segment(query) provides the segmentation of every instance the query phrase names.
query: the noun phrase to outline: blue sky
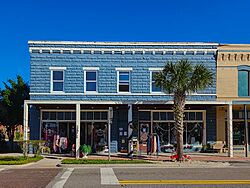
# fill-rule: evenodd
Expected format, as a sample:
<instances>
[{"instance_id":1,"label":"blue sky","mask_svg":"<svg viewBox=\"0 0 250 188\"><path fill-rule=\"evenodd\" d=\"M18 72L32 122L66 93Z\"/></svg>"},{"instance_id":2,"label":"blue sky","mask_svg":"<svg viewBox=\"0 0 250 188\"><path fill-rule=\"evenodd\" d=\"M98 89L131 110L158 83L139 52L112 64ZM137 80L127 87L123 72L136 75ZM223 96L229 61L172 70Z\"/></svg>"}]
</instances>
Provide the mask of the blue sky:
<instances>
[{"instance_id":1,"label":"blue sky","mask_svg":"<svg viewBox=\"0 0 250 188\"><path fill-rule=\"evenodd\" d=\"M144 0L63 0L9 0L0 2L0 63L1 67L0 72L0 87L3 87L2 82L10 78L14 79L18 73L23 76L26 81L29 81L29 57L27 40L66 40L89 41L168 41L173 42L184 41L234 43L250 43L250 0L156 0L152 1Z\"/></svg>"}]
</instances>

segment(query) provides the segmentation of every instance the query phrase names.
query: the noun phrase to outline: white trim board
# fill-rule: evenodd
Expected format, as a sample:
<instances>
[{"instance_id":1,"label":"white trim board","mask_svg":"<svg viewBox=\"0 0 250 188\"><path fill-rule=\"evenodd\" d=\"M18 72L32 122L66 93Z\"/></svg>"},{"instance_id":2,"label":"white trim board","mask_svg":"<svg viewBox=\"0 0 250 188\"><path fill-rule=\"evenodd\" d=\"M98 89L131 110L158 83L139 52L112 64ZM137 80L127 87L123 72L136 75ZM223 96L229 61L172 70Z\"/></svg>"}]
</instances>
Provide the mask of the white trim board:
<instances>
[{"instance_id":1,"label":"white trim board","mask_svg":"<svg viewBox=\"0 0 250 188\"><path fill-rule=\"evenodd\" d=\"M85 41L45 41L37 40L39 41L30 40L29 39L28 44L75 44L92 45L197 45L207 45L211 46L215 45L219 45L219 43L215 43L197 42L103 42Z\"/></svg>"},{"instance_id":2,"label":"white trim board","mask_svg":"<svg viewBox=\"0 0 250 188\"><path fill-rule=\"evenodd\" d=\"M83 70L86 71L99 71L99 67L83 67Z\"/></svg>"},{"instance_id":3,"label":"white trim board","mask_svg":"<svg viewBox=\"0 0 250 188\"><path fill-rule=\"evenodd\" d=\"M152 71L161 71L165 68L159 68L161 67L157 68L158 67L154 68L150 68L147 70Z\"/></svg>"},{"instance_id":4,"label":"white trim board","mask_svg":"<svg viewBox=\"0 0 250 188\"><path fill-rule=\"evenodd\" d=\"M74 101L64 100L66 101L60 100L26 100L25 99L24 104L32 105L33 104L70 104L109 104L128 104L127 100L126 102L120 101L96 101L92 100L86 101ZM209 105L207 104L216 105L224 105L228 104L232 105L232 101L186 101L186 104L196 104ZM130 102L129 104L173 104L173 101L171 100L167 101L140 101Z\"/></svg>"},{"instance_id":5,"label":"white trim board","mask_svg":"<svg viewBox=\"0 0 250 188\"><path fill-rule=\"evenodd\" d=\"M65 67L49 67L49 70L51 70L55 71L53 70L58 71L56 70L60 71L61 70L62 71L68 69Z\"/></svg>"},{"instance_id":6,"label":"white trim board","mask_svg":"<svg viewBox=\"0 0 250 188\"><path fill-rule=\"evenodd\" d=\"M127 96L131 95L132 96L173 96L173 94L159 93L130 93L126 92L112 93L64 93L60 92L62 93L28 93L31 95L61 95L70 96L74 95L78 96L91 95L100 95L100 96L104 95L109 96L107 95L113 96L115 95L120 96L122 95ZM194 94L190 94L187 96L216 96L216 94L206 94L192 93Z\"/></svg>"},{"instance_id":7,"label":"white trim board","mask_svg":"<svg viewBox=\"0 0 250 188\"><path fill-rule=\"evenodd\" d=\"M118 67L114 69L117 71L132 71L134 69L131 67Z\"/></svg>"},{"instance_id":8,"label":"white trim board","mask_svg":"<svg viewBox=\"0 0 250 188\"><path fill-rule=\"evenodd\" d=\"M56 47L29 47L29 51L31 54L32 50L39 50L39 53L42 53L41 49L42 50L48 50L51 54L51 50L59 50L57 51L66 50L71 52L69 53L73 53L73 50L77 50L81 51L82 54L84 50L93 52L94 51L102 51L100 52L109 51L113 52L116 51L120 51L122 52L129 51L133 52L138 51L155 51L153 52L161 51L165 53L166 52L172 52L181 51L186 52L191 51L195 53L198 51L207 52L215 52L218 50L216 49L196 49L192 48L184 49L172 49L170 48L166 49L146 48L109 48L80 48L74 47L76 48Z\"/></svg>"}]
</instances>

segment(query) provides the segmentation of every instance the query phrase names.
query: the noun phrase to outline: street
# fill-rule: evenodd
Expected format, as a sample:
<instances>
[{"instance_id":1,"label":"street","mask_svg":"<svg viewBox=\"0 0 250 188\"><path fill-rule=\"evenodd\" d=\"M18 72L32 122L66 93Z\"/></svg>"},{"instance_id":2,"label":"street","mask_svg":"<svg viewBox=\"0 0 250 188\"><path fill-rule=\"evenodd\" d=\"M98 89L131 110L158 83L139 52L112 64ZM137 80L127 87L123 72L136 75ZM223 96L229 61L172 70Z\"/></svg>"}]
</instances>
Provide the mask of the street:
<instances>
[{"instance_id":1,"label":"street","mask_svg":"<svg viewBox=\"0 0 250 188\"><path fill-rule=\"evenodd\" d=\"M79 167L57 168L36 168L4 169L0 170L0 187L8 188L11 187L19 188L28 187L51 187L55 188L62 187L67 187L71 188L76 187L175 187L179 188L188 187L188 188L199 187L250 187L250 167L249 163L237 163L227 167L221 168L191 168L193 167L185 168L170 168L157 166L147 167L111 167L107 166L101 167Z\"/></svg>"}]
</instances>

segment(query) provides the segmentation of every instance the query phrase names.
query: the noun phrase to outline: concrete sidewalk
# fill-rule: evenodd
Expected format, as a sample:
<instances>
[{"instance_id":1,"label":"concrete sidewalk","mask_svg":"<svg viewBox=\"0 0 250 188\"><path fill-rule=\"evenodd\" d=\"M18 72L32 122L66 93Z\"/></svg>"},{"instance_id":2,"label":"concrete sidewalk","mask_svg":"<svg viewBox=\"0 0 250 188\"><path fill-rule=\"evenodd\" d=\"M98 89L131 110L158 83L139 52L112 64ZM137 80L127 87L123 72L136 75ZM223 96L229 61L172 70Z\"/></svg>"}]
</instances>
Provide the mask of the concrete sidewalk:
<instances>
[{"instance_id":1,"label":"concrete sidewalk","mask_svg":"<svg viewBox=\"0 0 250 188\"><path fill-rule=\"evenodd\" d=\"M226 162L239 161L244 162L242 161L249 162L250 162L250 157L246 158L246 157L239 156L231 157L233 158L228 157L226 153L186 153L191 157L191 161L195 161L212 162ZM157 156L158 155L146 155L146 154L138 156L135 155L133 158L136 159L140 159L154 161L159 161L170 162L171 160L170 155L171 157L171 153L162 153ZM124 153L116 153L118 154L113 154L111 155L111 159L127 160L131 159ZM101 159L106 160L108 159L108 155L104 154L106 155L90 155L89 154L88 159ZM73 157L68 157L71 158Z\"/></svg>"},{"instance_id":2,"label":"concrete sidewalk","mask_svg":"<svg viewBox=\"0 0 250 188\"><path fill-rule=\"evenodd\" d=\"M180 165L184 167L208 167L206 166L213 167L226 167L230 166L230 163L235 163L239 162L244 163L248 166L250 166L250 157L247 158L238 156L232 158L228 157L226 153L190 153L191 158L191 162L186 162L181 164L172 162L170 157L172 153L162 153L158 155L146 155L134 156L134 159L140 159L152 161L155 163L153 164L125 164L119 165L120 164L110 165L107 166L123 166L129 167L138 166L136 167L145 166L149 166L147 167L153 166L176 167L180 167ZM52 155L44 155L44 159L37 162L24 165L2 166L0 166L0 170L4 168L48 168L65 167L70 165L61 165L61 159L75 159L73 157L58 155L50 154ZM131 160L126 153L117 153L111 155L111 160ZM94 154L88 156L88 159L94 159L105 160L109 159L107 154L100 155ZM91 167L89 166L97 167L97 165L72 165L75 167ZM6 154L3 156L10 156L10 154ZM14 154L14 156L19 156L19 154ZM106 166L108 165L99 165L102 166Z\"/></svg>"},{"instance_id":3,"label":"concrete sidewalk","mask_svg":"<svg viewBox=\"0 0 250 188\"><path fill-rule=\"evenodd\" d=\"M33 163L26 168L55 168L59 165L61 164L61 159L59 158L48 158L46 157L41 160L37 162Z\"/></svg>"}]
</instances>

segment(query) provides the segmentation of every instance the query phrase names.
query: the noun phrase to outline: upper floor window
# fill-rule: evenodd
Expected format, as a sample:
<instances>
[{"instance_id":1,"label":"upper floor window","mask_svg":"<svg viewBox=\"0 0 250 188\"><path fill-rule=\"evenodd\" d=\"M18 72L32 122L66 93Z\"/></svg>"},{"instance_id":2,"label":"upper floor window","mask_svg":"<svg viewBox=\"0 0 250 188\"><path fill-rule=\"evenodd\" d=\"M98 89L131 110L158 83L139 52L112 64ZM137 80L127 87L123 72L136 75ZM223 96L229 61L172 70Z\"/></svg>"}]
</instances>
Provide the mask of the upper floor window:
<instances>
[{"instance_id":1,"label":"upper floor window","mask_svg":"<svg viewBox=\"0 0 250 188\"><path fill-rule=\"evenodd\" d=\"M131 92L130 89L130 74L132 70L132 68L116 68L117 72L117 92Z\"/></svg>"},{"instance_id":2,"label":"upper floor window","mask_svg":"<svg viewBox=\"0 0 250 188\"><path fill-rule=\"evenodd\" d=\"M247 70L239 70L238 73L238 96L248 96L250 95L249 86L249 71Z\"/></svg>"},{"instance_id":3,"label":"upper floor window","mask_svg":"<svg viewBox=\"0 0 250 188\"><path fill-rule=\"evenodd\" d=\"M66 69L66 67L50 67L51 73L51 92L64 92L64 72Z\"/></svg>"},{"instance_id":4,"label":"upper floor window","mask_svg":"<svg viewBox=\"0 0 250 188\"><path fill-rule=\"evenodd\" d=\"M84 92L98 92L98 83L97 85L98 79L98 72L99 68L97 67L85 67L83 68L84 72Z\"/></svg>"},{"instance_id":5,"label":"upper floor window","mask_svg":"<svg viewBox=\"0 0 250 188\"><path fill-rule=\"evenodd\" d=\"M148 69L150 70L150 92L153 93L160 93L162 92L162 88L161 87L157 87L155 81L155 75L161 71L163 69L161 68L152 68Z\"/></svg>"}]
</instances>

